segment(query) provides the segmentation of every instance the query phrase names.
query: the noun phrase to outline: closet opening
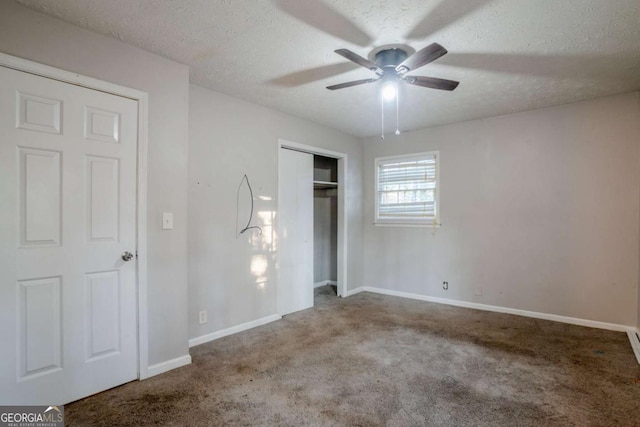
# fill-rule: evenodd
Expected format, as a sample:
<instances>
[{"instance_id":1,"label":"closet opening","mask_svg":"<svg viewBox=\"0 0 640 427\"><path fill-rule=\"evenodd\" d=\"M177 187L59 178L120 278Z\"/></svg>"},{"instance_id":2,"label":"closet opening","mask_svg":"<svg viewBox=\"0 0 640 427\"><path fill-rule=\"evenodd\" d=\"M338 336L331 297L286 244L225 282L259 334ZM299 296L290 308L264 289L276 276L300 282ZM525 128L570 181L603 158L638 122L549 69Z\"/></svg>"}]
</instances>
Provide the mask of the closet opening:
<instances>
[{"instance_id":1,"label":"closet opening","mask_svg":"<svg viewBox=\"0 0 640 427\"><path fill-rule=\"evenodd\" d=\"M348 225L346 212L347 184L347 158L346 154L279 139L278 170L278 212L277 216L278 262L278 313L283 316L346 295L347 285L347 233Z\"/></svg>"},{"instance_id":2,"label":"closet opening","mask_svg":"<svg viewBox=\"0 0 640 427\"><path fill-rule=\"evenodd\" d=\"M314 251L313 264L314 270L314 305L320 304L338 296L337 283L338 217L338 159L319 155L314 155L313 161L314 165L313 178L313 209Z\"/></svg>"}]
</instances>

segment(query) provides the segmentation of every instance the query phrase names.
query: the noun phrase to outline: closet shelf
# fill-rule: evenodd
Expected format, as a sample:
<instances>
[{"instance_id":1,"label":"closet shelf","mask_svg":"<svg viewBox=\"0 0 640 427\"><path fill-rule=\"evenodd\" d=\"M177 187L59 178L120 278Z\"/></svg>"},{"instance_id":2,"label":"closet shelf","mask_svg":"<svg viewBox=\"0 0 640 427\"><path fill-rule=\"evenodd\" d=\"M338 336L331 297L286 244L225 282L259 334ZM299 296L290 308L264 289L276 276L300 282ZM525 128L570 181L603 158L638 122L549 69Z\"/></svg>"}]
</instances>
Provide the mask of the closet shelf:
<instances>
[{"instance_id":1,"label":"closet shelf","mask_svg":"<svg viewBox=\"0 0 640 427\"><path fill-rule=\"evenodd\" d=\"M322 181L313 180L314 185L314 189L321 189L336 188L338 187L338 183L336 182Z\"/></svg>"}]
</instances>

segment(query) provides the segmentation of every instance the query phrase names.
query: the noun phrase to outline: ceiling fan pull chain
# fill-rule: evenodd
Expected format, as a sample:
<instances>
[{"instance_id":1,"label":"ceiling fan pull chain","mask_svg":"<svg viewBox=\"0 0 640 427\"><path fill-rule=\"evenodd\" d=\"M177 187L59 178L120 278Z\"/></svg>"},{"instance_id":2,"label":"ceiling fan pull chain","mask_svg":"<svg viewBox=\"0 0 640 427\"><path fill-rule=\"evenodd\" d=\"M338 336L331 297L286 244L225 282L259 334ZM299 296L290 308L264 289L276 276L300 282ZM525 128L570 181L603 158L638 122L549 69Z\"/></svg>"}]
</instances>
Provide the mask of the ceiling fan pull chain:
<instances>
[{"instance_id":1,"label":"ceiling fan pull chain","mask_svg":"<svg viewBox=\"0 0 640 427\"><path fill-rule=\"evenodd\" d=\"M396 95L396 127L395 136L400 135L399 124L399 100L400 92L398 88Z\"/></svg>"},{"instance_id":2,"label":"ceiling fan pull chain","mask_svg":"<svg viewBox=\"0 0 640 427\"><path fill-rule=\"evenodd\" d=\"M384 133L384 98L381 94L380 98L381 102L381 139L385 140Z\"/></svg>"}]
</instances>

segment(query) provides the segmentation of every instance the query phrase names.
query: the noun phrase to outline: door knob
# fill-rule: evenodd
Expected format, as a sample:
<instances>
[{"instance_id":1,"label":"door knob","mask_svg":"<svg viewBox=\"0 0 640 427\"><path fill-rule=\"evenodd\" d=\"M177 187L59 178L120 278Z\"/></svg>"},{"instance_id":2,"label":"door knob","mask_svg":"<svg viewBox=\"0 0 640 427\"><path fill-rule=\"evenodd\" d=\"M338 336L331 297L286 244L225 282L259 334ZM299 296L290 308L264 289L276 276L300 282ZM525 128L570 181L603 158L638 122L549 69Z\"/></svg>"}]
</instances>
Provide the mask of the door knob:
<instances>
[{"instance_id":1,"label":"door knob","mask_svg":"<svg viewBox=\"0 0 640 427\"><path fill-rule=\"evenodd\" d=\"M122 260L123 260L126 262L130 261L134 256L131 252L125 251L127 252L123 252L121 256Z\"/></svg>"}]
</instances>

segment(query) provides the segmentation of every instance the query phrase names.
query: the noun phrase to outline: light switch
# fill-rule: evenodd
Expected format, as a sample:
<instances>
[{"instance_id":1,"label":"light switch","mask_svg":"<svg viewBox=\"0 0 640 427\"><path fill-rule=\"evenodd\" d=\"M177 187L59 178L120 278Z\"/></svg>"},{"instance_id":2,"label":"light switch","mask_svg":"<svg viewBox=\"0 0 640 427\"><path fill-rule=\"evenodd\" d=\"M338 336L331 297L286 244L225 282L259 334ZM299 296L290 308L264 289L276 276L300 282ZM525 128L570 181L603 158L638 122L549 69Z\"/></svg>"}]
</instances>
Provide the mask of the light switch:
<instances>
[{"instance_id":1,"label":"light switch","mask_svg":"<svg viewBox=\"0 0 640 427\"><path fill-rule=\"evenodd\" d=\"M173 214L169 212L164 212L162 218L162 229L164 230L168 230L173 229Z\"/></svg>"}]
</instances>

